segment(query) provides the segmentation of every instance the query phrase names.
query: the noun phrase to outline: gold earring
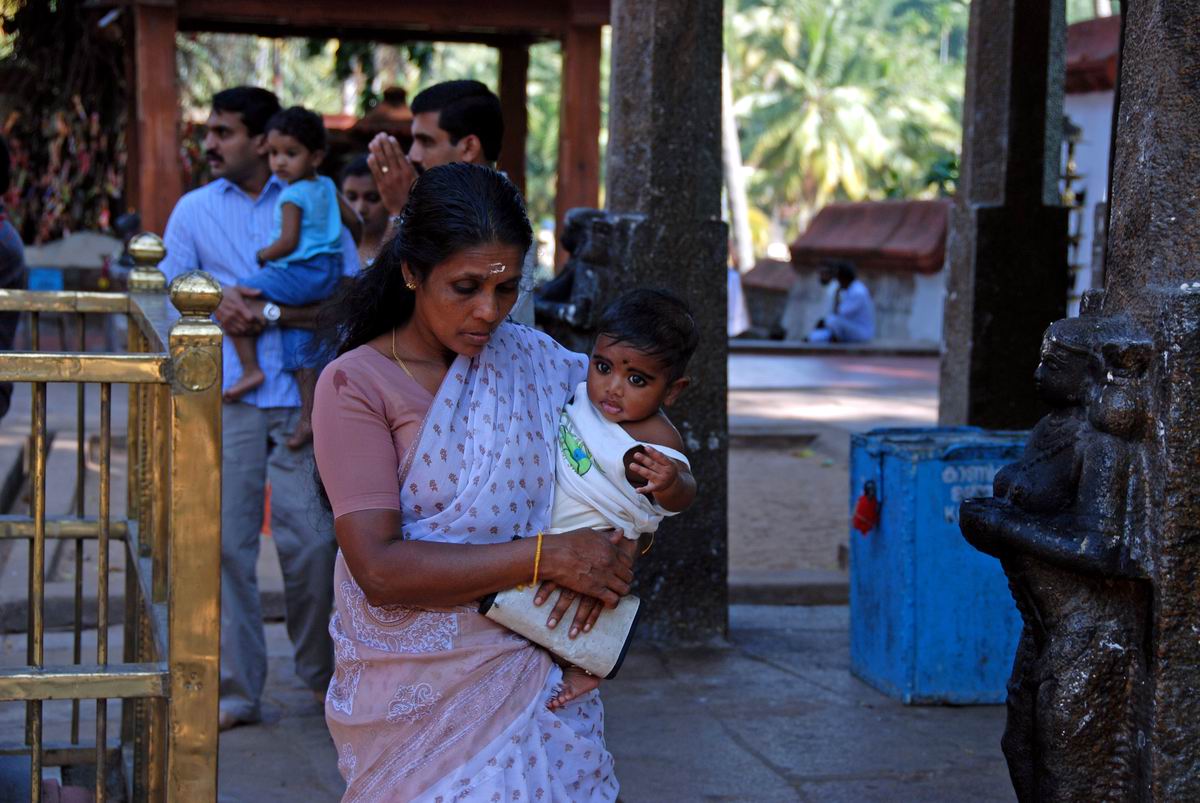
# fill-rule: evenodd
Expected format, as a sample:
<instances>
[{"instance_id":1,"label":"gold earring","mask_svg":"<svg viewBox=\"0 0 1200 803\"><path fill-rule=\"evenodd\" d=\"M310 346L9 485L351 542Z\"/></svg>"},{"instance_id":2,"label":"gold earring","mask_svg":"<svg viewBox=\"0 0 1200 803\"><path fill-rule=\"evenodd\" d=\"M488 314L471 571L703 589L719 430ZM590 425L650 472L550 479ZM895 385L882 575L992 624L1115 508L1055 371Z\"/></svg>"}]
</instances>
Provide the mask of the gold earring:
<instances>
[{"instance_id":1,"label":"gold earring","mask_svg":"<svg viewBox=\"0 0 1200 803\"><path fill-rule=\"evenodd\" d=\"M405 286L411 291L415 291L417 288L417 282L409 280L405 282Z\"/></svg>"}]
</instances>

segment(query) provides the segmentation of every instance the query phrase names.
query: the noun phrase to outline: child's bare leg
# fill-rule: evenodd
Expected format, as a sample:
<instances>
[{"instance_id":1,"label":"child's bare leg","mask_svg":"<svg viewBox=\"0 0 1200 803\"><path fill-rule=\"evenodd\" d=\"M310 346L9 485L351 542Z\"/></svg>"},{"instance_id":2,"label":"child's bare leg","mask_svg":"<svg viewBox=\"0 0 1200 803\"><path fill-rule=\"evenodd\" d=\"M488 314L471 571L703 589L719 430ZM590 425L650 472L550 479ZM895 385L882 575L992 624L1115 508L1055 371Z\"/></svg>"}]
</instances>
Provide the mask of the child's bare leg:
<instances>
[{"instance_id":1,"label":"child's bare leg","mask_svg":"<svg viewBox=\"0 0 1200 803\"><path fill-rule=\"evenodd\" d=\"M554 710L564 708L569 702L597 688L601 682L601 678L573 665L562 663L563 680L553 697L547 702L547 709Z\"/></svg>"},{"instance_id":2,"label":"child's bare leg","mask_svg":"<svg viewBox=\"0 0 1200 803\"><path fill-rule=\"evenodd\" d=\"M224 398L227 402L236 400L246 393L260 386L264 382L265 377L258 363L256 350L257 340L256 336L230 336L242 367L241 377L224 393Z\"/></svg>"},{"instance_id":3,"label":"child's bare leg","mask_svg":"<svg viewBox=\"0 0 1200 803\"><path fill-rule=\"evenodd\" d=\"M286 442L287 447L294 450L301 448L312 440L312 434L311 417L317 372L311 369L304 368L295 370L294 374L298 384L302 401L301 414L296 427L292 434Z\"/></svg>"}]
</instances>

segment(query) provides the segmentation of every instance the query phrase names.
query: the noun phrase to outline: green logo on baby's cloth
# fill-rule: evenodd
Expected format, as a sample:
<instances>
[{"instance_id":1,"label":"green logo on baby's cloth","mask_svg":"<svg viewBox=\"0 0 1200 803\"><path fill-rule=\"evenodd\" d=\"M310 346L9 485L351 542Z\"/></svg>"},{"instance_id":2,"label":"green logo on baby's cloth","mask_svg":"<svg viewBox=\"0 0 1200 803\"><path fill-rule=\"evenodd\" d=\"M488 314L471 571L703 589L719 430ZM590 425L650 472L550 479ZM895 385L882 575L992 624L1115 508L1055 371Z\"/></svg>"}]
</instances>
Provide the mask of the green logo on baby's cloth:
<instances>
[{"instance_id":1,"label":"green logo on baby's cloth","mask_svg":"<svg viewBox=\"0 0 1200 803\"><path fill-rule=\"evenodd\" d=\"M593 464L592 457L583 441L574 434L565 423L560 424L559 433L560 447L567 461L578 475L583 476L590 470Z\"/></svg>"}]
</instances>

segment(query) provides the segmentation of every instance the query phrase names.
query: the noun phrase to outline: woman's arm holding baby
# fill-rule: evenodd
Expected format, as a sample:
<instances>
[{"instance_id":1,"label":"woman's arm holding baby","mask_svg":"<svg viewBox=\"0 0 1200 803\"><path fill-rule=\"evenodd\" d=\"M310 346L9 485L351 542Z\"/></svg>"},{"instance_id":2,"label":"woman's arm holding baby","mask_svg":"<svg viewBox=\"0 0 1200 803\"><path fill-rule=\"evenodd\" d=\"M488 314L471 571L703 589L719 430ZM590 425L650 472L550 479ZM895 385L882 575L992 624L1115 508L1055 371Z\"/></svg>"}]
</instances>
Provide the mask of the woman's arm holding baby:
<instances>
[{"instance_id":1,"label":"woman's arm holding baby","mask_svg":"<svg viewBox=\"0 0 1200 803\"><path fill-rule=\"evenodd\" d=\"M349 570L373 606L393 604L447 606L470 603L490 593L531 581L536 563L539 577L586 595L598 598L606 607L614 607L628 591L633 578L631 557L623 547L624 537L620 532L600 532L586 528L543 538L541 554L537 555L538 538L525 538L491 545L474 545L406 540L402 537L400 512L383 508L346 513L335 519L335 535Z\"/></svg>"}]
</instances>

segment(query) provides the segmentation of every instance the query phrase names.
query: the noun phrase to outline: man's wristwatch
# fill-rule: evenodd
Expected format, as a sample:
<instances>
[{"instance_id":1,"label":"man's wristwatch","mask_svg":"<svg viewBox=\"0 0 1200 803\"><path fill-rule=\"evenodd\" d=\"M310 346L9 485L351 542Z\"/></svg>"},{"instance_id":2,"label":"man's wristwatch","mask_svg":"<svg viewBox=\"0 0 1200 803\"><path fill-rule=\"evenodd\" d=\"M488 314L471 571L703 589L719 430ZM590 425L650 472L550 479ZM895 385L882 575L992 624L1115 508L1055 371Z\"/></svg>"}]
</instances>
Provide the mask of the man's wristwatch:
<instances>
[{"instance_id":1,"label":"man's wristwatch","mask_svg":"<svg viewBox=\"0 0 1200 803\"><path fill-rule=\"evenodd\" d=\"M266 302L262 309L262 314L268 325L276 324L280 320L281 314L281 310L279 306L272 302Z\"/></svg>"}]
</instances>

